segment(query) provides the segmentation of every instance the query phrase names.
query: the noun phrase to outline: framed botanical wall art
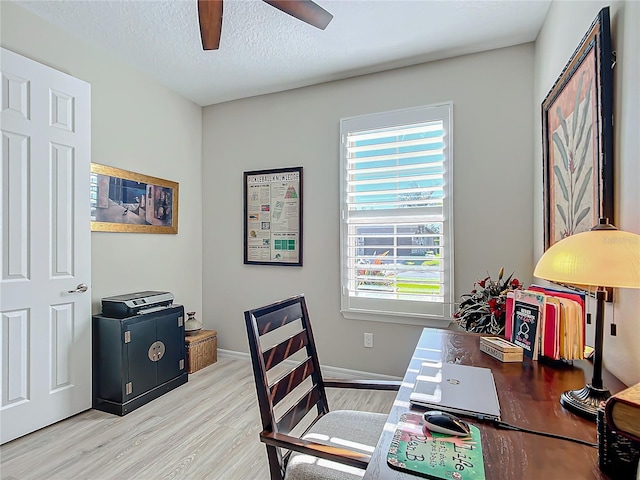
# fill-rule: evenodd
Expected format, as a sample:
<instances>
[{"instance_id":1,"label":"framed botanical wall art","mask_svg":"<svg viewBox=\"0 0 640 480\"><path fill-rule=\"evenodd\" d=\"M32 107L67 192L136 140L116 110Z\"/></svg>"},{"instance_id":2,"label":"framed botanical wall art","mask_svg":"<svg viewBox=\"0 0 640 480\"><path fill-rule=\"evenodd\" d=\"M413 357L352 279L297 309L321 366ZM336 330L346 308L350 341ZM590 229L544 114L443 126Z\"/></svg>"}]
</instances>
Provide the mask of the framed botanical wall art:
<instances>
[{"instance_id":1,"label":"framed botanical wall art","mask_svg":"<svg viewBox=\"0 0 640 480\"><path fill-rule=\"evenodd\" d=\"M613 84L609 10L608 6L601 10L560 75L542 103L544 190L544 232L545 250L564 237L589 230L598 223L598 217L607 217L613 222Z\"/></svg>"},{"instance_id":2,"label":"framed botanical wall art","mask_svg":"<svg viewBox=\"0 0 640 480\"><path fill-rule=\"evenodd\" d=\"M98 164L92 162L90 183L91 227L91 231L116 232L162 233L178 234L178 211L179 183Z\"/></svg>"},{"instance_id":3,"label":"framed botanical wall art","mask_svg":"<svg viewBox=\"0 0 640 480\"><path fill-rule=\"evenodd\" d=\"M298 167L244 172L244 264L295 266L302 266L302 244L303 167Z\"/></svg>"}]
</instances>

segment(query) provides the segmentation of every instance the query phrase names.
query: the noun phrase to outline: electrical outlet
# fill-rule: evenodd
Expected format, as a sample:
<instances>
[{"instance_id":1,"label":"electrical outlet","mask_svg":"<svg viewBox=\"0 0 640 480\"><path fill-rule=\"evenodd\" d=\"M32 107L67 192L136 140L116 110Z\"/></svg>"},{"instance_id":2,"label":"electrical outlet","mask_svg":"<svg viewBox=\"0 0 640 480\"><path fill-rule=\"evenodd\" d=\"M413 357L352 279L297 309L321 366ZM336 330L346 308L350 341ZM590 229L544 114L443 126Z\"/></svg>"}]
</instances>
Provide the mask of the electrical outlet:
<instances>
[{"instance_id":1,"label":"electrical outlet","mask_svg":"<svg viewBox=\"0 0 640 480\"><path fill-rule=\"evenodd\" d=\"M364 333L364 347L369 348L373 348L373 333Z\"/></svg>"}]
</instances>

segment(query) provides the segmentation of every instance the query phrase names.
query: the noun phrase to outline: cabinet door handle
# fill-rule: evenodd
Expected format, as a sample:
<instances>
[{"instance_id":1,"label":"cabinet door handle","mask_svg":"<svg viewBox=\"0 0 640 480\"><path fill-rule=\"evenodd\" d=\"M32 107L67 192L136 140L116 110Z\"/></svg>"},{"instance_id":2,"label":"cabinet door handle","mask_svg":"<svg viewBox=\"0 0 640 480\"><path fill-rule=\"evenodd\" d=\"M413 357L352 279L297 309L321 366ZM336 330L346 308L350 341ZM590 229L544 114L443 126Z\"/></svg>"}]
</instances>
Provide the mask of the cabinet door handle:
<instances>
[{"instance_id":1,"label":"cabinet door handle","mask_svg":"<svg viewBox=\"0 0 640 480\"><path fill-rule=\"evenodd\" d=\"M78 284L75 290L68 290L68 293L72 294L73 293L83 293L87 291L88 290L88 286L86 284L82 283L81 283L79 284Z\"/></svg>"},{"instance_id":2,"label":"cabinet door handle","mask_svg":"<svg viewBox=\"0 0 640 480\"><path fill-rule=\"evenodd\" d=\"M164 343L160 341L155 341L149 348L148 353L148 357L151 361L156 362L161 359L165 352L165 347Z\"/></svg>"}]
</instances>

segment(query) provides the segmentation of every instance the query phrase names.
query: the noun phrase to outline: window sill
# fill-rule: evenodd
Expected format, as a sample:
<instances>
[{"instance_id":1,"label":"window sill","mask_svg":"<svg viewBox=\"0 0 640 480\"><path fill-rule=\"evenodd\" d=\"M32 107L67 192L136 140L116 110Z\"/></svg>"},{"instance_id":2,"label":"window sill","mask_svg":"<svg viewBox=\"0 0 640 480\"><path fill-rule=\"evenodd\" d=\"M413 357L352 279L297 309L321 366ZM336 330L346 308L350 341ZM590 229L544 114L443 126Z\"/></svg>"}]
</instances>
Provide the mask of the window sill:
<instances>
[{"instance_id":1,"label":"window sill","mask_svg":"<svg viewBox=\"0 0 640 480\"><path fill-rule=\"evenodd\" d=\"M448 328L452 322L452 318L433 317L410 315L391 314L386 312L366 311L340 310L344 318L353 320L372 321L387 323L410 325L416 325L425 327Z\"/></svg>"}]
</instances>

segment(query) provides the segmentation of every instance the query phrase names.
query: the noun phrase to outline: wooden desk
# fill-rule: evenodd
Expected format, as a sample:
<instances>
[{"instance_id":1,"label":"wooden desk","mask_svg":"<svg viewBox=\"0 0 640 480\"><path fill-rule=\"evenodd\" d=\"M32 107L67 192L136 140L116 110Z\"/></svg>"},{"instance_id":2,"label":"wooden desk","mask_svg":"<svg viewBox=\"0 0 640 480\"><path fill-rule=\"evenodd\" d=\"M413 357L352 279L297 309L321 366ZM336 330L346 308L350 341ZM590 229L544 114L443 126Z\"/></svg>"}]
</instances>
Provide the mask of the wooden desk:
<instances>
[{"instance_id":1,"label":"wooden desk","mask_svg":"<svg viewBox=\"0 0 640 480\"><path fill-rule=\"evenodd\" d=\"M479 336L467 333L424 328L389 416L387 425L377 445L365 474L363 480L408 480L417 478L389 468L386 462L388 449L400 415L410 410L409 397L422 360L435 360L491 368L495 379L501 410L502 420L510 424L581 439L597 443L596 424L577 416L564 409L559 402L560 394L566 390L580 388L591 381L591 363L584 361L575 362L573 366L555 367L527 360L523 363L503 363L479 351ZM471 420L481 432L486 478L490 480L499 479L523 479L541 480L564 479L608 479L599 469L597 461L597 449L570 442L519 432L495 428L491 425ZM605 371L603 375L604 383L613 393L625 388L621 382Z\"/></svg>"}]
</instances>

